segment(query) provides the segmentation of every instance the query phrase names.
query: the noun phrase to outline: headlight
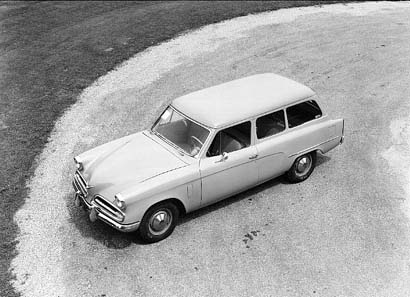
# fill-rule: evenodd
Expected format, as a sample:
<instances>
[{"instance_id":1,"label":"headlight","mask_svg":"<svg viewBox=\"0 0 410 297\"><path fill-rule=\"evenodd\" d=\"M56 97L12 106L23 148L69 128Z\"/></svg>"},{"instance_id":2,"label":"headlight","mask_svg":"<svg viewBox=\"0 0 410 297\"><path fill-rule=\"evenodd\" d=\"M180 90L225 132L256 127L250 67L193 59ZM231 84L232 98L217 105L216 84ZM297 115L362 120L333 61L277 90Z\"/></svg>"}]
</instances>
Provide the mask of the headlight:
<instances>
[{"instance_id":1,"label":"headlight","mask_svg":"<svg viewBox=\"0 0 410 297\"><path fill-rule=\"evenodd\" d=\"M81 161L80 161L78 157L74 157L74 161L76 165L77 170L82 171L83 169L83 165Z\"/></svg>"},{"instance_id":2,"label":"headlight","mask_svg":"<svg viewBox=\"0 0 410 297\"><path fill-rule=\"evenodd\" d=\"M123 211L126 209L126 205L122 198L121 198L120 194L116 194L118 195L115 195L114 203L117 207Z\"/></svg>"}]
</instances>

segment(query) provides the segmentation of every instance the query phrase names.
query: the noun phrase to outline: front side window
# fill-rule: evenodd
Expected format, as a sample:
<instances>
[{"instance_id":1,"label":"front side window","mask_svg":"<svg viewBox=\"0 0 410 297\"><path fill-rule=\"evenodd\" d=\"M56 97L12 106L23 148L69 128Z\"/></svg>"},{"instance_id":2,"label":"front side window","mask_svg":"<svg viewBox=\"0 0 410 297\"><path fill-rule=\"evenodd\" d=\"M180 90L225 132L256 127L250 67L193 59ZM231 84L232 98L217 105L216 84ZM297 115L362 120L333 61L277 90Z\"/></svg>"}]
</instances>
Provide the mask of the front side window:
<instances>
[{"instance_id":1,"label":"front side window","mask_svg":"<svg viewBox=\"0 0 410 297\"><path fill-rule=\"evenodd\" d=\"M164 139L172 145L182 150L190 156L197 156L209 134L209 131L205 128L193 122L170 107L168 107L158 119L152 128L152 131L159 136Z\"/></svg>"},{"instance_id":2,"label":"front side window","mask_svg":"<svg viewBox=\"0 0 410 297\"><path fill-rule=\"evenodd\" d=\"M285 111L282 110L260 117L256 120L257 138L259 139L274 135L284 130L285 130L285 121L284 112Z\"/></svg>"},{"instance_id":3,"label":"front side window","mask_svg":"<svg viewBox=\"0 0 410 297\"><path fill-rule=\"evenodd\" d=\"M225 152L227 153L239 150L244 148L250 146L251 142L251 122L247 122L219 131L216 135L206 154L209 157L216 156L220 155Z\"/></svg>"},{"instance_id":4,"label":"front side window","mask_svg":"<svg viewBox=\"0 0 410 297\"><path fill-rule=\"evenodd\" d=\"M300 125L304 123L321 117L322 113L318 104L313 99L309 101L303 102L287 108L286 110L289 128L295 127Z\"/></svg>"}]
</instances>

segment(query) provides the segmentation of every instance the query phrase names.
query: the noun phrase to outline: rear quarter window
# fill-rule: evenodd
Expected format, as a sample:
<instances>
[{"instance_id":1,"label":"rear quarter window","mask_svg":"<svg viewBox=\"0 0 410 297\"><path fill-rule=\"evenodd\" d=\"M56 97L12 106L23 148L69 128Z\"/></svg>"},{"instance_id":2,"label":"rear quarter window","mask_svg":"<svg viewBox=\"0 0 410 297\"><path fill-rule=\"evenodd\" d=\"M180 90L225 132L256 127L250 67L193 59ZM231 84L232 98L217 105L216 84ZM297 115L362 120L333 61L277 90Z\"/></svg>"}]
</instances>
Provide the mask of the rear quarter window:
<instances>
[{"instance_id":1,"label":"rear quarter window","mask_svg":"<svg viewBox=\"0 0 410 297\"><path fill-rule=\"evenodd\" d=\"M257 138L260 139L271 136L285 130L285 118L283 109L278 111L261 117L259 117L256 121L256 126Z\"/></svg>"},{"instance_id":2,"label":"rear quarter window","mask_svg":"<svg viewBox=\"0 0 410 297\"><path fill-rule=\"evenodd\" d=\"M322 112L316 101L310 100L311 101L306 101L287 108L286 110L288 123L289 128L295 127L310 121L322 117Z\"/></svg>"}]
</instances>

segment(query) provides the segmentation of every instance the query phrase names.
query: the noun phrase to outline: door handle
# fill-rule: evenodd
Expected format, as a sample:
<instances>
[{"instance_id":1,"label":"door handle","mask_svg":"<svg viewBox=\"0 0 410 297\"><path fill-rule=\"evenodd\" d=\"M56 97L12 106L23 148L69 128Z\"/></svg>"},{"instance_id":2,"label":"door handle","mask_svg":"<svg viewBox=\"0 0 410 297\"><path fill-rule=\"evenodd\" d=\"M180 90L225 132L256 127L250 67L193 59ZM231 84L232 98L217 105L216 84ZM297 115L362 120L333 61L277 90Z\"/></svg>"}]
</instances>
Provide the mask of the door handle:
<instances>
[{"instance_id":1,"label":"door handle","mask_svg":"<svg viewBox=\"0 0 410 297\"><path fill-rule=\"evenodd\" d=\"M257 154L250 156L249 159L256 159L258 156L258 154Z\"/></svg>"},{"instance_id":2,"label":"door handle","mask_svg":"<svg viewBox=\"0 0 410 297\"><path fill-rule=\"evenodd\" d=\"M228 155L225 151L221 156L221 159L214 162L216 163L223 162L228 159Z\"/></svg>"}]
</instances>

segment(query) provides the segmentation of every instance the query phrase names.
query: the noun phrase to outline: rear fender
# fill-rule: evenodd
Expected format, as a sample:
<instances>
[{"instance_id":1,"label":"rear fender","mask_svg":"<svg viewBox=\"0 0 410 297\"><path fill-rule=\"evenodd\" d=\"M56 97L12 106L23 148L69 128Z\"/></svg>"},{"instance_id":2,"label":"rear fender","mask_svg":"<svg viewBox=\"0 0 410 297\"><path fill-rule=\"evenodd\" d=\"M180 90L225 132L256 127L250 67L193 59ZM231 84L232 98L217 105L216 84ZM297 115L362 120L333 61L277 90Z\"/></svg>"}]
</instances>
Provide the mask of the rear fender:
<instances>
[{"instance_id":1,"label":"rear fender","mask_svg":"<svg viewBox=\"0 0 410 297\"><path fill-rule=\"evenodd\" d=\"M340 144L342 144L344 140L344 119L335 119L337 120L332 120L329 122L329 126L327 128L327 140L322 143L318 146L318 150L322 153L324 154L326 153Z\"/></svg>"},{"instance_id":2,"label":"rear fender","mask_svg":"<svg viewBox=\"0 0 410 297\"><path fill-rule=\"evenodd\" d=\"M286 135L288 139L286 141L287 145L285 148L286 153L288 156L287 168L290 168L297 157L315 151L319 151L324 154L339 145L343 140L344 120L342 119L330 120L324 117L321 121L297 128Z\"/></svg>"}]
</instances>

